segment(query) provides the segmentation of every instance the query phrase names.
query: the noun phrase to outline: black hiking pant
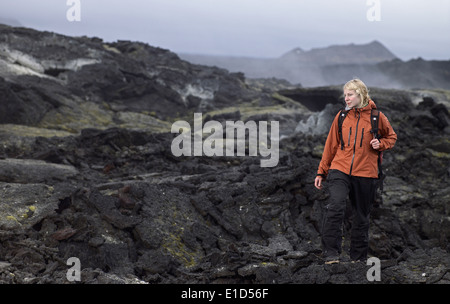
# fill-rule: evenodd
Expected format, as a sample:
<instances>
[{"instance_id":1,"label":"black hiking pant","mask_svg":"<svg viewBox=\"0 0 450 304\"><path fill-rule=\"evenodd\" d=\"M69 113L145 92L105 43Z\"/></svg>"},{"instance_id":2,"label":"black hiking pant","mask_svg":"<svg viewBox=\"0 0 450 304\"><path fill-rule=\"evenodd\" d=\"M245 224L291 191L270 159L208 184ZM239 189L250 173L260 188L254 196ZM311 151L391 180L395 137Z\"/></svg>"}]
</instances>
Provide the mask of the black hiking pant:
<instances>
[{"instance_id":1,"label":"black hiking pant","mask_svg":"<svg viewBox=\"0 0 450 304\"><path fill-rule=\"evenodd\" d=\"M370 178L350 176L338 170L330 170L327 178L330 195L328 203L325 211L322 228L322 242L324 257L339 256L342 250L342 229L346 208L347 196L350 200L352 209L352 218L350 248L350 258L353 260L367 260L368 244L369 218L376 189L375 185L376 179Z\"/></svg>"}]
</instances>

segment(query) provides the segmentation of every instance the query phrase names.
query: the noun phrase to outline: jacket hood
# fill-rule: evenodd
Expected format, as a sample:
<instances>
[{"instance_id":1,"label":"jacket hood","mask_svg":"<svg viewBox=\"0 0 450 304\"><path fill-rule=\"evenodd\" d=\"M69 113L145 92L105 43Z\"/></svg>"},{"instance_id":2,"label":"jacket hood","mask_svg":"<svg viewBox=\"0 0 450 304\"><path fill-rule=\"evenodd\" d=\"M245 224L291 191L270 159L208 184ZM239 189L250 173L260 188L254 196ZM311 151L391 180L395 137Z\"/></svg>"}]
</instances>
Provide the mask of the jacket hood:
<instances>
[{"instance_id":1,"label":"jacket hood","mask_svg":"<svg viewBox=\"0 0 450 304\"><path fill-rule=\"evenodd\" d=\"M375 101L369 100L369 102L367 106L365 106L370 108L368 109L376 109L377 107L375 103L373 102Z\"/></svg>"}]
</instances>

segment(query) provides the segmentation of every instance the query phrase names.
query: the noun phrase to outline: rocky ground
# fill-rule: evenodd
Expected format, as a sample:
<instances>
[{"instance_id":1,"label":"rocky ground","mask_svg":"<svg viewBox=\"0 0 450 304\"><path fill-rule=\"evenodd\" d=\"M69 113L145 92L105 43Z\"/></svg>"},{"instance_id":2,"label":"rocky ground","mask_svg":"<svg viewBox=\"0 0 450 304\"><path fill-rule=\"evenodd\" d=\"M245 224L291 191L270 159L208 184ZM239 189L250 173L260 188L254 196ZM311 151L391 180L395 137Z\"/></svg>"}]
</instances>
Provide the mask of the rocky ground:
<instances>
[{"instance_id":1,"label":"rocky ground","mask_svg":"<svg viewBox=\"0 0 450 304\"><path fill-rule=\"evenodd\" d=\"M96 38L73 38L28 29L0 26L0 139L0 283L69 283L67 261L71 256L80 259L82 283L370 283L365 276L369 267L365 262L324 265L320 247L320 230L323 208L330 193L314 189L313 182L330 122L341 106L340 88L328 87L307 89L276 79L254 80L216 68L189 64L170 52L140 43L125 41L106 43ZM385 154L384 167L387 176L381 203L372 213L370 235L370 256L381 259L381 283L450 283L450 189L449 92L442 90L391 90L371 88L372 98L388 117L399 137L396 147ZM171 150L171 124L180 119L192 122L194 112L203 113L204 121L280 121L279 163L276 167L261 168L259 156L175 157ZM345 226L344 248L348 247L348 233L352 226L349 219Z\"/></svg>"}]
</instances>

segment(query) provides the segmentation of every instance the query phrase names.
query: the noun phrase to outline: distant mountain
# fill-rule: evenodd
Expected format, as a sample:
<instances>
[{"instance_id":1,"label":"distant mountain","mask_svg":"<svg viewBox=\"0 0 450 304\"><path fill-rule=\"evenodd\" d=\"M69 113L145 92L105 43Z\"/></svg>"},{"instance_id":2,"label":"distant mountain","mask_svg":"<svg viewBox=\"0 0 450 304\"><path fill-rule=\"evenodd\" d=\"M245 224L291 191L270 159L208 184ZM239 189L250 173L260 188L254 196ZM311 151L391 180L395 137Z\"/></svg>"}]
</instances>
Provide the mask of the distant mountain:
<instances>
[{"instance_id":1,"label":"distant mountain","mask_svg":"<svg viewBox=\"0 0 450 304\"><path fill-rule=\"evenodd\" d=\"M420 59L403 62L381 43L376 40L367 44L361 44L335 45L322 48L316 48L306 51L300 48L296 48L277 58L268 59L203 55L179 54L181 58L193 63L225 68L231 72L242 72L249 78L278 78L287 80L292 83L308 87L334 85L340 85L352 78L357 77L364 79L372 86L391 88L437 88L450 89L450 61L427 61Z\"/></svg>"},{"instance_id":2,"label":"distant mountain","mask_svg":"<svg viewBox=\"0 0 450 304\"><path fill-rule=\"evenodd\" d=\"M297 48L281 56L280 60L287 61L293 61L293 63L299 63L303 65L316 65L320 66L342 64L375 64L380 62L392 60L397 58L394 54L387 49L384 45L377 41L374 41L370 43L359 45L352 44L346 45L335 45L323 48L315 48L308 51L304 51L299 48Z\"/></svg>"}]
</instances>

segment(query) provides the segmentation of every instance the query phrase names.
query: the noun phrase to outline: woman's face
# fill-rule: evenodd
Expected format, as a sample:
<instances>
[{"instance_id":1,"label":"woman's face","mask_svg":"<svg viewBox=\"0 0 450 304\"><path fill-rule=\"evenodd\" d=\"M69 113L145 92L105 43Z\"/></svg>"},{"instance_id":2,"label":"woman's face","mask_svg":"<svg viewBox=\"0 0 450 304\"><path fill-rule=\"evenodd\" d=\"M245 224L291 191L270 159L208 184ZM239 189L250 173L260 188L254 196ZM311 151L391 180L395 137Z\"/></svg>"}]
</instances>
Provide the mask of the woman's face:
<instances>
[{"instance_id":1,"label":"woman's face","mask_svg":"<svg viewBox=\"0 0 450 304\"><path fill-rule=\"evenodd\" d=\"M353 108L359 106L361 102L361 100L359 96L355 91L356 90L346 90L348 89L344 90L344 95L345 101L347 105L349 108Z\"/></svg>"}]
</instances>

